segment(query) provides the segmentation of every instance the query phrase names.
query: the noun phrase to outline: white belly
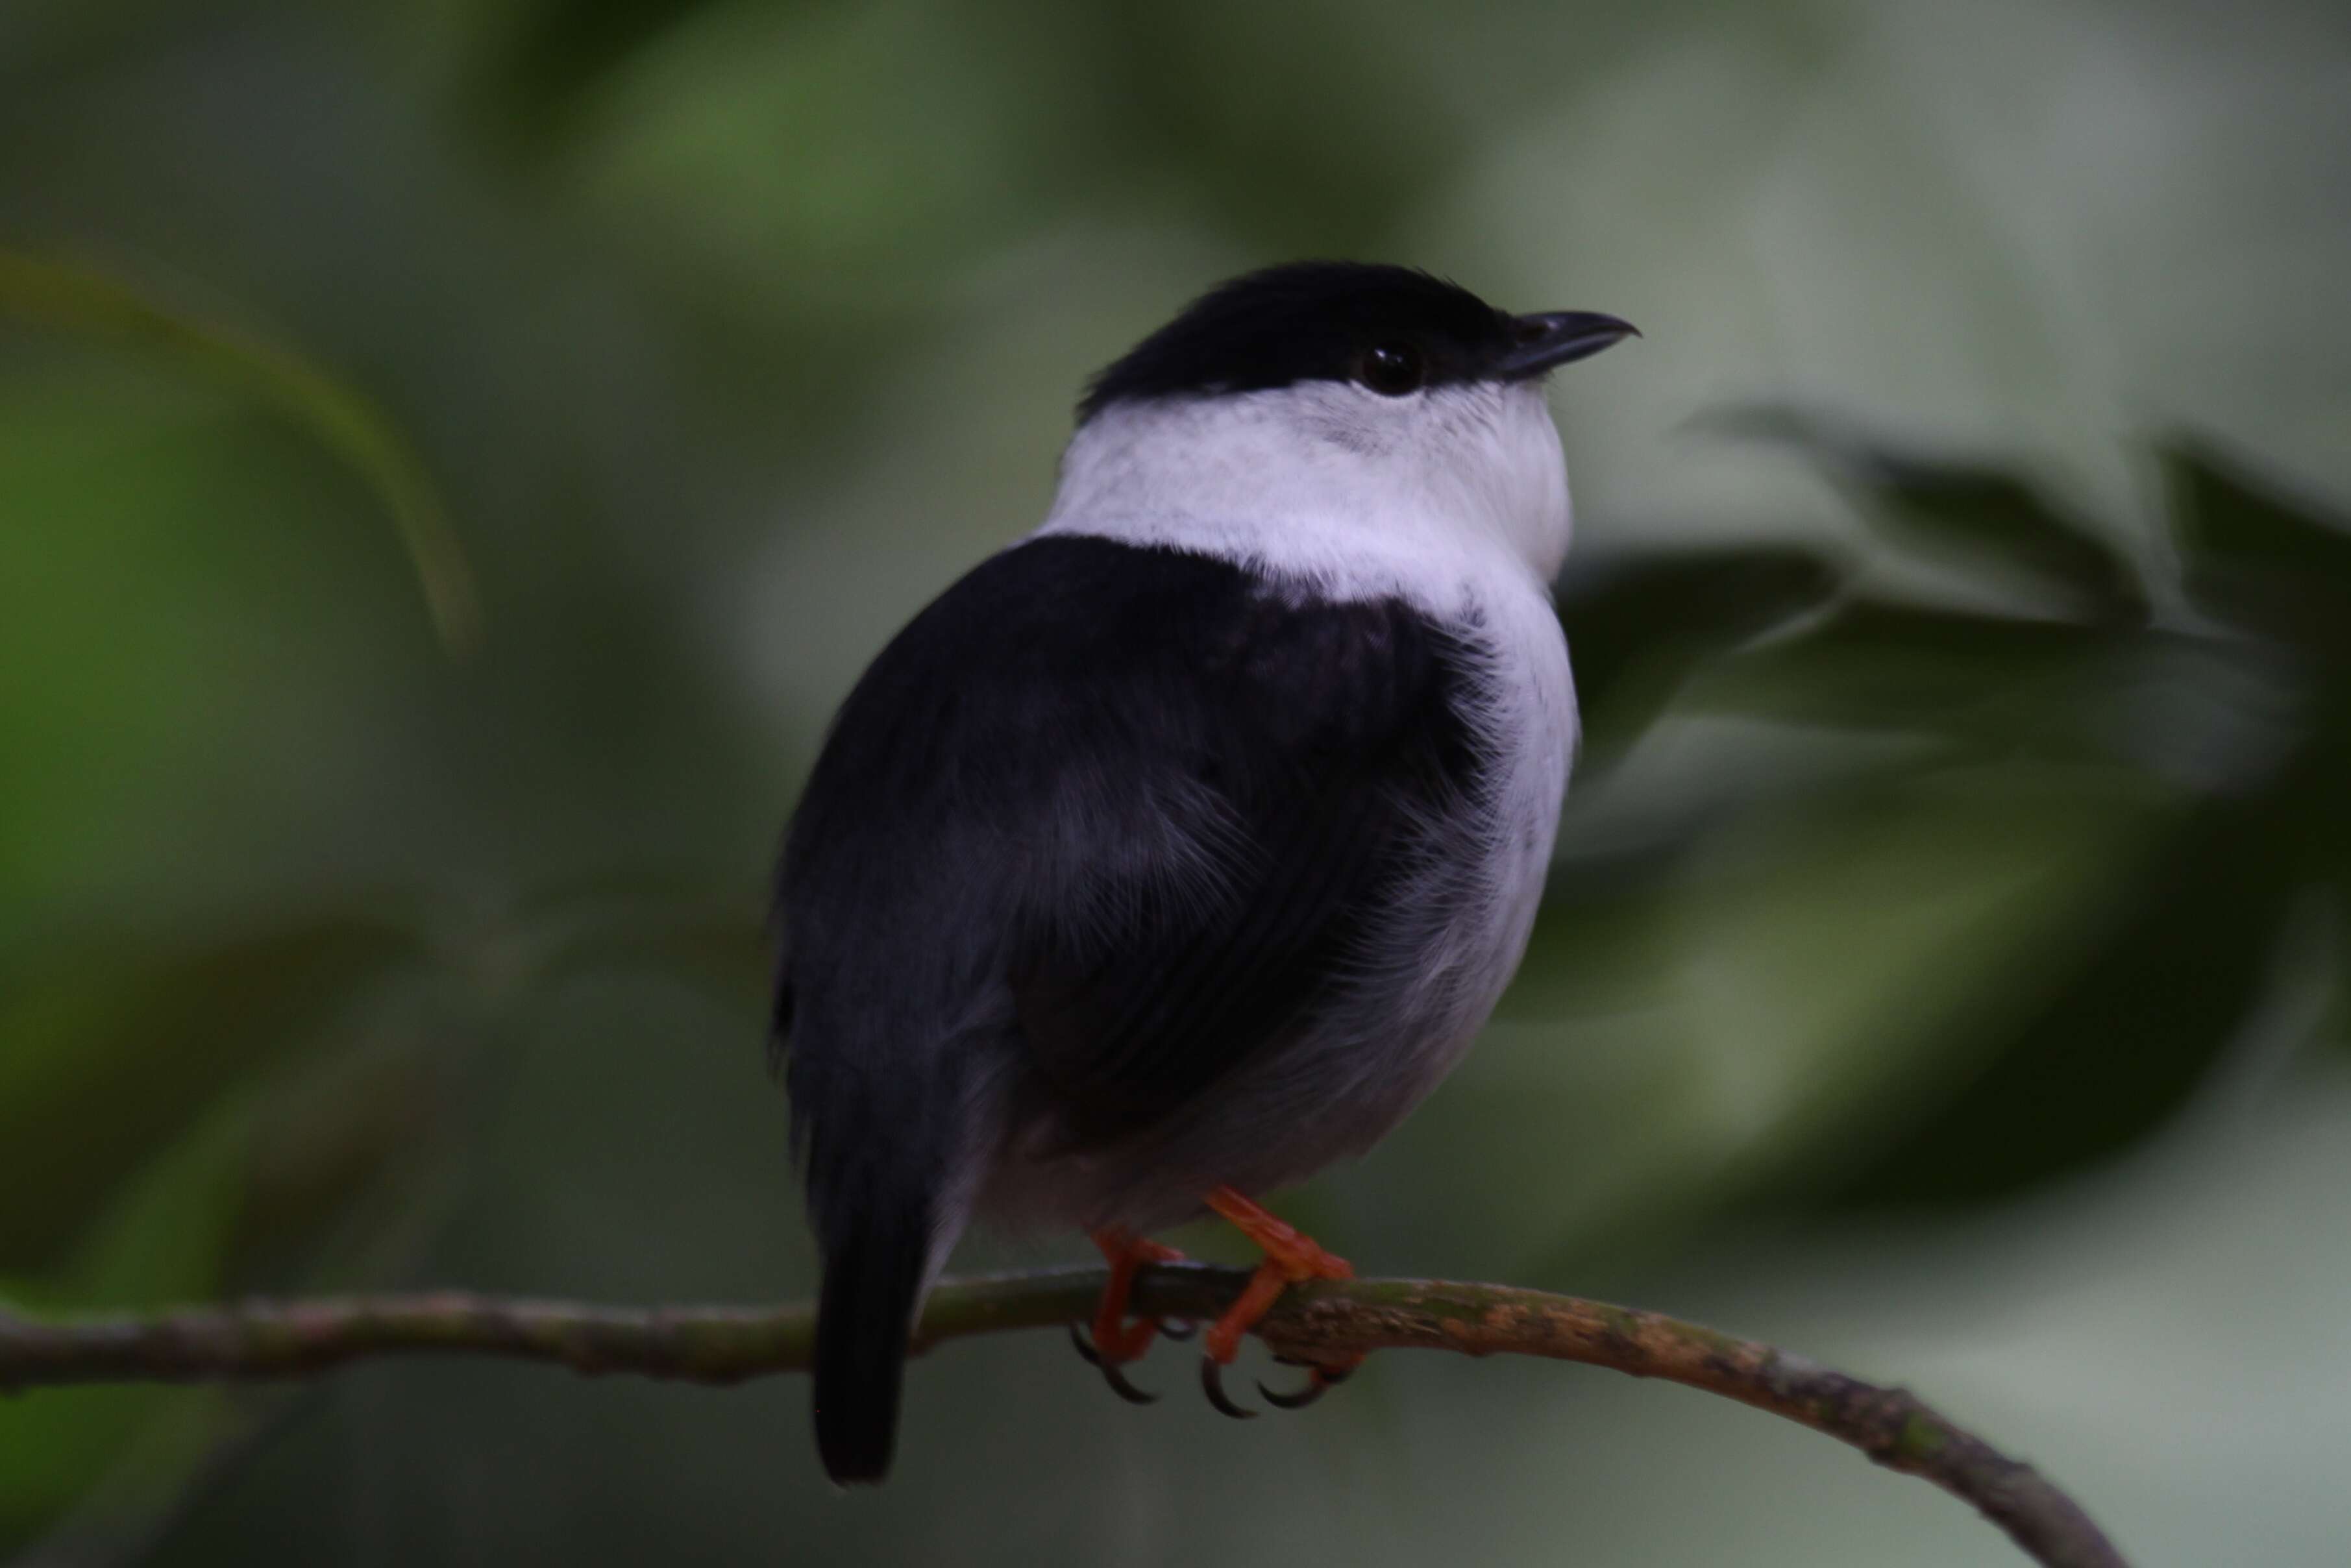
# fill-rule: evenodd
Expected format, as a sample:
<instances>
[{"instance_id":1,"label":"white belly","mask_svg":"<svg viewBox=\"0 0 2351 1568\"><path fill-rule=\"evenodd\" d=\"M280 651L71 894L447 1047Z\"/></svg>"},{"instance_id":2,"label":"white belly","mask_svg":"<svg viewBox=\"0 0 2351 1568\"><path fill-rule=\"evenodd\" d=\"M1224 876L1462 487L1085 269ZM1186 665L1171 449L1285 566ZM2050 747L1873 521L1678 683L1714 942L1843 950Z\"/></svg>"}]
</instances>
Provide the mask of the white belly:
<instances>
[{"instance_id":1,"label":"white belly","mask_svg":"<svg viewBox=\"0 0 2351 1568\"><path fill-rule=\"evenodd\" d=\"M1550 597L1519 579L1480 586L1479 636L1492 663L1476 726L1491 758L1485 811L1472 841L1457 843L1450 874L1432 876L1426 896L1439 903L1444 917L1436 923L1400 908L1392 964L1404 979L1364 998L1371 1016L1360 1021L1363 1127L1355 1152L1382 1137L1456 1065L1482 1029L1520 964L1540 904L1578 733L1577 711L1566 646Z\"/></svg>"}]
</instances>

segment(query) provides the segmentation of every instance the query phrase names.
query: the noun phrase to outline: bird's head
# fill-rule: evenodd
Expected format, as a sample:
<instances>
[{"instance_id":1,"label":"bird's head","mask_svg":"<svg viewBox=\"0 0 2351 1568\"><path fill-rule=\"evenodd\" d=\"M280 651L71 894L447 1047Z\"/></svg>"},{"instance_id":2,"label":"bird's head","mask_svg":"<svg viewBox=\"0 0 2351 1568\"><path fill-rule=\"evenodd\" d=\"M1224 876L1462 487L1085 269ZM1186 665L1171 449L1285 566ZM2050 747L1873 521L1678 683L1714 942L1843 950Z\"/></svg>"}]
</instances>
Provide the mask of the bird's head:
<instances>
[{"instance_id":1,"label":"bird's head","mask_svg":"<svg viewBox=\"0 0 2351 1568\"><path fill-rule=\"evenodd\" d=\"M1546 372L1616 343L1635 329L1617 318L1583 311L1510 315L1456 285L1404 267L1305 261L1244 275L1204 295L1094 378L1081 403L1053 516L1061 526L1121 524L1145 535L1155 527L1228 528L1260 537L1259 554L1283 547L1439 549L1468 543L1499 543L1545 580L1557 570L1570 528L1563 462L1542 389Z\"/></svg>"}]
</instances>

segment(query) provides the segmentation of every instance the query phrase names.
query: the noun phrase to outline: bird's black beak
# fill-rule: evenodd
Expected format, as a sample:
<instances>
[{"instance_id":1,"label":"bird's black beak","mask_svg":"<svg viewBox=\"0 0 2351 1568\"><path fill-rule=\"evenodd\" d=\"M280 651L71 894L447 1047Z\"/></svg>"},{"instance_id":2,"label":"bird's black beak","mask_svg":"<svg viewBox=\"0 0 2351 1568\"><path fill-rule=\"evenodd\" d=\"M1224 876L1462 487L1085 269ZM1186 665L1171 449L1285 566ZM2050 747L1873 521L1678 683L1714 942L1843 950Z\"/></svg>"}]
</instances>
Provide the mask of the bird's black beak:
<instances>
[{"instance_id":1,"label":"bird's black beak","mask_svg":"<svg viewBox=\"0 0 2351 1568\"><path fill-rule=\"evenodd\" d=\"M1515 344L1502 358L1497 370L1503 380L1523 380L1539 376L1559 366L1593 355L1629 336L1639 336L1638 329L1625 320L1602 313L1569 311L1518 316L1511 320Z\"/></svg>"}]
</instances>

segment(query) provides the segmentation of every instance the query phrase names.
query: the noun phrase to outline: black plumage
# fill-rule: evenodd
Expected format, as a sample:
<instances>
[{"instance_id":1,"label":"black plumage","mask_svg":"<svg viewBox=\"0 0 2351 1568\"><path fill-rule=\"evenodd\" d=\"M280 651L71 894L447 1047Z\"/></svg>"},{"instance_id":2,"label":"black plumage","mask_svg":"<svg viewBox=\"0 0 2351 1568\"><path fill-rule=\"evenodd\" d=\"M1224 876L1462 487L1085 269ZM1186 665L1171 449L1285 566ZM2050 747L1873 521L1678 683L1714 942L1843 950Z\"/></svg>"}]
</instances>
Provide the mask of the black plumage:
<instances>
[{"instance_id":1,"label":"black plumage","mask_svg":"<svg viewBox=\"0 0 2351 1568\"><path fill-rule=\"evenodd\" d=\"M1080 409L1081 423L1116 402L1185 394L1247 392L1316 380L1347 381L1362 374L1365 351L1384 345L1406 346L1421 362L1416 385L1447 385L1491 378L1498 363L1525 340L1511 318L1460 287L1424 272L1395 267L1340 261L1307 261L1260 270L1207 292L1093 379Z\"/></svg>"},{"instance_id":2,"label":"black plumage","mask_svg":"<svg viewBox=\"0 0 2351 1568\"><path fill-rule=\"evenodd\" d=\"M1376 956L1365 939L1443 849L1437 837L1479 792L1482 760L1468 721L1476 658L1461 638L1396 599L1319 602L1218 558L1095 538L1040 537L984 562L914 619L877 658L840 712L792 824L778 876L779 1006L796 1138L827 1263L817 1382L819 1438L836 1479L872 1479L888 1462L906 1331L947 1209L1006 1150L970 1140L1021 1141L1021 1159L1050 1160L1148 1136L1226 1076L1311 1036L1319 1008Z\"/></svg>"}]
</instances>

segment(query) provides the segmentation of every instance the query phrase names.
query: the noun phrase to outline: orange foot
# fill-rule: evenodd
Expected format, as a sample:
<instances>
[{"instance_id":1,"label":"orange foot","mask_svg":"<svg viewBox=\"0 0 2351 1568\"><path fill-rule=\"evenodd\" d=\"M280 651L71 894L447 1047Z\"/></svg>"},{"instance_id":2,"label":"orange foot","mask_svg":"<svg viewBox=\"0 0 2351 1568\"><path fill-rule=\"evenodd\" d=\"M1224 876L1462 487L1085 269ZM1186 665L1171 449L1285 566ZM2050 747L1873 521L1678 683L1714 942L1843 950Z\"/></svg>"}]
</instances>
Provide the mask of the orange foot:
<instances>
[{"instance_id":1,"label":"orange foot","mask_svg":"<svg viewBox=\"0 0 2351 1568\"><path fill-rule=\"evenodd\" d=\"M1092 1239L1110 1264L1110 1277L1097 1307L1090 1347L1071 1326L1080 1353L1101 1370L1113 1390L1132 1403L1147 1404L1158 1397L1134 1386L1123 1375L1123 1365L1141 1358L1164 1326L1157 1319L1139 1319L1128 1323L1126 1317L1136 1270L1144 1263L1180 1260L1184 1255L1176 1249L1136 1236L1114 1226L1092 1232Z\"/></svg>"},{"instance_id":2,"label":"orange foot","mask_svg":"<svg viewBox=\"0 0 2351 1568\"><path fill-rule=\"evenodd\" d=\"M1233 1404L1221 1388L1221 1369L1235 1360L1242 1337L1257 1324L1290 1284L1317 1279L1343 1280L1353 1278L1353 1267L1235 1189L1223 1186L1209 1193L1207 1204L1261 1249L1266 1256L1240 1296L1206 1333L1202 1385L1210 1404L1224 1415L1247 1419L1257 1413ZM1361 1357L1339 1366L1311 1366L1308 1386L1293 1395L1277 1395L1259 1385L1268 1401L1282 1408L1302 1408L1352 1373Z\"/></svg>"}]
</instances>

